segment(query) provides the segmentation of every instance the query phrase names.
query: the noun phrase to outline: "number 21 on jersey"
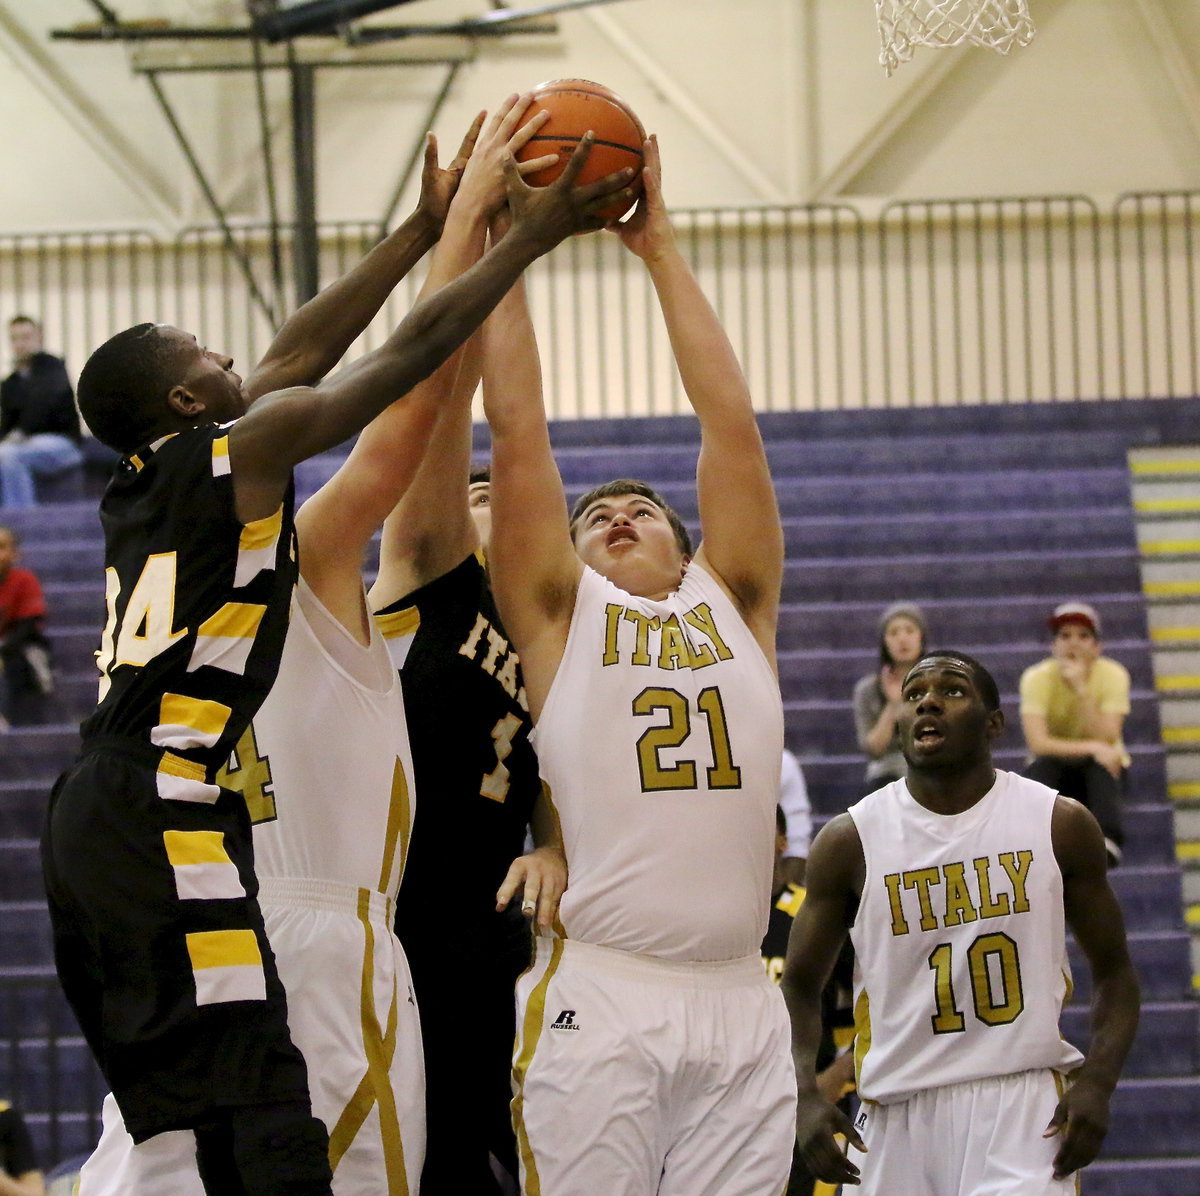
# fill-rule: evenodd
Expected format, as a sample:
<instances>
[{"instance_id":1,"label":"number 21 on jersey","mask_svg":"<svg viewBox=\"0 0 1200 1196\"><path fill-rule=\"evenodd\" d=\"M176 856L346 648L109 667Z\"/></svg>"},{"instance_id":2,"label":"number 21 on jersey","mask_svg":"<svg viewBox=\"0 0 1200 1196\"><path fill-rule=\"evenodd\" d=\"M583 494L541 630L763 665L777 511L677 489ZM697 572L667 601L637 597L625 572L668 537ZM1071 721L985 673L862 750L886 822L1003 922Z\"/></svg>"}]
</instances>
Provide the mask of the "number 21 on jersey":
<instances>
[{"instance_id":1,"label":"number 21 on jersey","mask_svg":"<svg viewBox=\"0 0 1200 1196\"><path fill-rule=\"evenodd\" d=\"M632 713L638 718L653 717L665 713L668 720L649 727L637 740L636 747L642 792L689 789L697 788L698 771L696 759L681 759L672 764L665 761L660 753L683 745L693 736L692 713L688 698L677 690L661 687L647 687L632 702ZM725 713L719 689L714 686L702 690L696 697L697 714L705 719L711 767L705 768L708 789L733 789L741 786L741 769L734 763Z\"/></svg>"}]
</instances>

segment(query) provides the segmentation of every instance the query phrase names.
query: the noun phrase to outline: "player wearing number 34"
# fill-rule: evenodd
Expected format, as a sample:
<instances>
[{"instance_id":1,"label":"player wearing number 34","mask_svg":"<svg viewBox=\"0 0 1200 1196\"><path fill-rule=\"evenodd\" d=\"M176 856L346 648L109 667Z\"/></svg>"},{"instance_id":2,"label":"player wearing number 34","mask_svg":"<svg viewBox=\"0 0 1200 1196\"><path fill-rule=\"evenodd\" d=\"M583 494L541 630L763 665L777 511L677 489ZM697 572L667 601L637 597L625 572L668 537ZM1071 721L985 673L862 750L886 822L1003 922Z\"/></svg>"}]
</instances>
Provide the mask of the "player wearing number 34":
<instances>
[{"instance_id":1,"label":"player wearing number 34","mask_svg":"<svg viewBox=\"0 0 1200 1196\"><path fill-rule=\"evenodd\" d=\"M799 1086L798 1139L813 1174L830 1183L861 1184L864 1193L916 1196L1061 1196L1078 1191L1073 1173L1096 1157L1108 1126L1109 1100L1138 1024L1139 996L1118 905L1107 880L1104 835L1086 808L1035 782L991 767L991 743L1005 727L995 682L983 665L958 652L933 652L919 660L904 678L898 727L909 776L874 792L829 823L814 842L808 862L807 899L792 928L784 979ZM817 1094L812 1068L819 1037L819 995L848 928L855 949L855 1055L862 1106L854 1124ZM1059 1014L1072 989L1065 937L1068 921L1092 972L1092 1033L1087 1059L1059 1035ZM852 1148L843 1158L833 1134L846 1133Z\"/></svg>"},{"instance_id":2,"label":"player wearing number 34","mask_svg":"<svg viewBox=\"0 0 1200 1196\"><path fill-rule=\"evenodd\" d=\"M778 1196L790 1166L794 1088L783 1000L762 969L758 952L767 919L783 725L773 650L782 565L782 538L773 489L747 388L728 341L676 244L660 191L657 144L646 146L645 194L618 236L648 269L701 435L697 480L703 537L694 557L679 519L648 486L620 480L582 497L569 518L542 408L536 352L524 296L511 292L485 327L484 404L493 433L491 576L501 613L522 660L541 772L560 820L570 880L559 911L566 938L539 938L536 964L519 982L514 1111L525 1193L584 1196L600 1191L628 1196Z\"/></svg>"}]
</instances>

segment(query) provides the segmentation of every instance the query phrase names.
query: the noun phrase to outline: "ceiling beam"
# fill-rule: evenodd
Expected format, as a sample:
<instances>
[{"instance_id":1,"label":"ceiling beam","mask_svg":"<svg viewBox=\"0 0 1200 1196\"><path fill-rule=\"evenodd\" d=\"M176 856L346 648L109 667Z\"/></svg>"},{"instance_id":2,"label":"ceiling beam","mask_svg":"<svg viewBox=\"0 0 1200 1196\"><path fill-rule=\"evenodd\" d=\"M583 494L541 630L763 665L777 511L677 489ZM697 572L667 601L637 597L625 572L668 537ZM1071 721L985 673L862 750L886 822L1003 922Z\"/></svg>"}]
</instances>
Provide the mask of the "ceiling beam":
<instances>
[{"instance_id":1,"label":"ceiling beam","mask_svg":"<svg viewBox=\"0 0 1200 1196\"><path fill-rule=\"evenodd\" d=\"M134 193L162 224L173 227L178 221L176 197L164 178L133 146L113 123L100 113L94 101L48 53L23 24L14 16L8 3L0 0L0 45L21 73L25 75L101 159Z\"/></svg>"}]
</instances>

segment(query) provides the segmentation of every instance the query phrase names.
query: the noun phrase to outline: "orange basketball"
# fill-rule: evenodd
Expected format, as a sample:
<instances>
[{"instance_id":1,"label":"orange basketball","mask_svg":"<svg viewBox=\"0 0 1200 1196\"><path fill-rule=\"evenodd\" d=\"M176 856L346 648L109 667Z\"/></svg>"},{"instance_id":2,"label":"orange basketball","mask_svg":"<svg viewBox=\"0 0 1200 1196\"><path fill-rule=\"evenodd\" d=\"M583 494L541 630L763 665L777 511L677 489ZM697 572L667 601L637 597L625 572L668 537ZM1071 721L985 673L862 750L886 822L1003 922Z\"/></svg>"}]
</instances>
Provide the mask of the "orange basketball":
<instances>
[{"instance_id":1,"label":"orange basketball","mask_svg":"<svg viewBox=\"0 0 1200 1196\"><path fill-rule=\"evenodd\" d=\"M533 101L523 119L523 125L541 110L549 111L550 118L518 154L519 160L526 161L553 153L558 155L559 162L525 177L529 185L544 186L558 178L585 133L590 130L594 133L593 147L578 179L579 185L594 181L625 167L634 167L638 172L630 185L640 192L645 132L637 116L614 92L603 86L583 79L561 79L539 84L533 91ZM600 215L607 220L618 220L633 205L619 202L601 210Z\"/></svg>"}]
</instances>

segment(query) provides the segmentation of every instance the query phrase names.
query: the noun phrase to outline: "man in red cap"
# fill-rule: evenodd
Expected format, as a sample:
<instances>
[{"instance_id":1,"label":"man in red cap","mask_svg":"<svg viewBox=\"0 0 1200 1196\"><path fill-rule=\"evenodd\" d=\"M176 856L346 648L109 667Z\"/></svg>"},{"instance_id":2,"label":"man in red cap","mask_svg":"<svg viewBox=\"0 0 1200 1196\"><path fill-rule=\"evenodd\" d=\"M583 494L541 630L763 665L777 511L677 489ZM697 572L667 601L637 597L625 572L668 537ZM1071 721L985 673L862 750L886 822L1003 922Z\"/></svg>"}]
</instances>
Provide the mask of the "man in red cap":
<instances>
[{"instance_id":1,"label":"man in red cap","mask_svg":"<svg viewBox=\"0 0 1200 1196\"><path fill-rule=\"evenodd\" d=\"M1120 861L1123 836L1121 811L1129 758L1121 738L1124 719L1130 708L1130 677L1125 667L1100 653L1101 618L1087 603L1071 601L1057 606L1047 622L1054 636L1051 657L1025 670L1020 681L1020 716L1030 760L1023 774L1076 799L1092 811L1104 832L1111 865Z\"/></svg>"}]
</instances>

